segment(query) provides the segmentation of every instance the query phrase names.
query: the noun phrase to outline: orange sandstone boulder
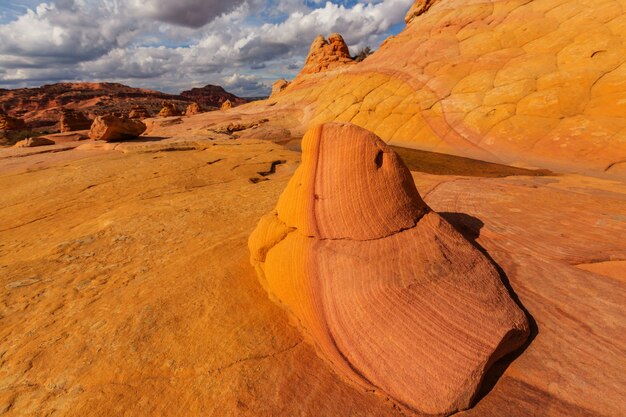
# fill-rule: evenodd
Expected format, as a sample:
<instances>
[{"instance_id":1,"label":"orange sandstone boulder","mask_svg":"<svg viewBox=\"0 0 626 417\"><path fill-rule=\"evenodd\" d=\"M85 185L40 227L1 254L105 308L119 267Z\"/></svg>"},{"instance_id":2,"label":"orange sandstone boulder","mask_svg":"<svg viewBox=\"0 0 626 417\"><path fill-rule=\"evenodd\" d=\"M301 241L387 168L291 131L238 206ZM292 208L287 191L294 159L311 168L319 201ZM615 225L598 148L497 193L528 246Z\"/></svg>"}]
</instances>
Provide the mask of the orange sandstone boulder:
<instances>
[{"instance_id":1,"label":"orange sandstone boulder","mask_svg":"<svg viewBox=\"0 0 626 417\"><path fill-rule=\"evenodd\" d=\"M71 109L63 109L60 119L60 124L59 128L61 133L82 130L86 130L90 128L92 121L85 116L82 112Z\"/></svg>"},{"instance_id":2,"label":"orange sandstone boulder","mask_svg":"<svg viewBox=\"0 0 626 417\"><path fill-rule=\"evenodd\" d=\"M416 189L410 173L397 154L372 133L354 125L333 123L312 127L302 140L302 162L280 198L275 211L263 217L249 240L252 263L271 298L286 308L325 359L346 379L366 389L374 389L417 412L433 415L446 415L470 407L489 367L502 356L520 347L529 335L527 317L511 298L493 265L457 231L424 203Z\"/></svg>"},{"instance_id":3,"label":"orange sandstone boulder","mask_svg":"<svg viewBox=\"0 0 626 417\"><path fill-rule=\"evenodd\" d=\"M94 120L89 133L89 137L94 140L104 141L108 142L113 141L118 141L136 138L146 130L146 126L142 121L108 115L110 116L99 116Z\"/></svg>"},{"instance_id":4,"label":"orange sandstone boulder","mask_svg":"<svg viewBox=\"0 0 626 417\"><path fill-rule=\"evenodd\" d=\"M162 108L159 113L157 117L167 117L180 116L181 114L180 112L175 105L175 104L167 102L164 102Z\"/></svg>"}]
</instances>

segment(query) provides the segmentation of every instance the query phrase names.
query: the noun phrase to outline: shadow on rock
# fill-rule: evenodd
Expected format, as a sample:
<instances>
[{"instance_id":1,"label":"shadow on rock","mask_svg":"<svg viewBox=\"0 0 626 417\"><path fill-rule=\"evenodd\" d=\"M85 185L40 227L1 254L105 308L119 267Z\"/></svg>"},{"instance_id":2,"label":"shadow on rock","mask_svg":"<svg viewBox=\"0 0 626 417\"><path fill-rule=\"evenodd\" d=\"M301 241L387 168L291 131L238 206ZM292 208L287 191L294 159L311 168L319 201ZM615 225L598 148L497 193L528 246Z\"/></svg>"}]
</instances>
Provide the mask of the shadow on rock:
<instances>
[{"instance_id":1,"label":"shadow on rock","mask_svg":"<svg viewBox=\"0 0 626 417\"><path fill-rule=\"evenodd\" d=\"M537 324L534 318L521 302L518 296L512 287L509 279L504 270L497 264L484 247L483 247L476 241L480 235L480 231L485 223L476 217L464 213L448 212L438 213L467 239L477 249L489 260L499 273L502 282L507 289L511 297L514 301L525 314L528 320L530 328L530 334L525 344L515 351L505 356L492 365L485 375L481 388L474 401L474 405L489 394L511 363L521 355L533 341L539 332Z\"/></svg>"}]
</instances>

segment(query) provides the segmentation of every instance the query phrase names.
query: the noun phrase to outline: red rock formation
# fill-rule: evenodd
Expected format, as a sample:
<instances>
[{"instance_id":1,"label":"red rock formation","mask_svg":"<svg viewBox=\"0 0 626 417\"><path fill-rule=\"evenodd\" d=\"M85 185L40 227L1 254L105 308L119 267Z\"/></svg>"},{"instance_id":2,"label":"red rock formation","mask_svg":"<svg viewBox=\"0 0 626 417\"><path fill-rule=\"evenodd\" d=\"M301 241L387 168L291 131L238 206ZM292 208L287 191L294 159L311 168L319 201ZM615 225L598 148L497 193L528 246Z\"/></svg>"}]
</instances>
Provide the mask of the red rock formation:
<instances>
[{"instance_id":1,"label":"red rock formation","mask_svg":"<svg viewBox=\"0 0 626 417\"><path fill-rule=\"evenodd\" d=\"M0 130L4 130L8 131L15 130L22 130L26 128L24 121L18 118L15 118L8 115L1 111L0 112Z\"/></svg>"},{"instance_id":2,"label":"red rock formation","mask_svg":"<svg viewBox=\"0 0 626 417\"><path fill-rule=\"evenodd\" d=\"M174 103L164 102L163 103L162 108L159 113L157 117L168 117L179 116L182 114L181 113L178 109Z\"/></svg>"},{"instance_id":3,"label":"red rock formation","mask_svg":"<svg viewBox=\"0 0 626 417\"><path fill-rule=\"evenodd\" d=\"M235 106L247 103L249 100L238 97L224 90L221 86L211 85L206 85L206 86L181 92L180 96L197 103L204 109L219 109L224 101L228 100Z\"/></svg>"},{"instance_id":4,"label":"red rock formation","mask_svg":"<svg viewBox=\"0 0 626 417\"><path fill-rule=\"evenodd\" d=\"M138 120L134 120L127 118L121 118L110 115L111 116L99 116L94 120L89 133L89 137L94 140L110 142L111 141L118 141L136 138L146 130L146 125L142 122Z\"/></svg>"},{"instance_id":5,"label":"red rock formation","mask_svg":"<svg viewBox=\"0 0 626 417\"><path fill-rule=\"evenodd\" d=\"M302 140L302 162L280 198L275 211L263 217L249 241L253 264L270 295L289 311L339 374L367 389L376 389L414 410L429 415L446 415L470 407L489 367L502 356L520 347L529 336L527 317L510 297L493 265L458 232L421 200L409 171L400 159L382 140L364 129L348 124L327 124L313 127Z\"/></svg>"},{"instance_id":6,"label":"red rock formation","mask_svg":"<svg viewBox=\"0 0 626 417\"><path fill-rule=\"evenodd\" d=\"M134 106L143 106L152 114L158 113L164 100L174 103L178 106L185 106L192 101L180 96L163 93L158 91L128 87L124 85L115 83L58 83L35 88L24 88L4 91L0 91L0 108L4 108L10 116L23 118L29 127L46 127L51 128L58 123L62 109L74 109L94 117L98 115L106 115L114 113L128 114Z\"/></svg>"},{"instance_id":7,"label":"red rock formation","mask_svg":"<svg viewBox=\"0 0 626 417\"><path fill-rule=\"evenodd\" d=\"M61 133L73 131L84 130L91 128L92 121L87 118L82 112L71 109L63 109L61 115L59 125L59 129Z\"/></svg>"},{"instance_id":8,"label":"red rock formation","mask_svg":"<svg viewBox=\"0 0 626 417\"><path fill-rule=\"evenodd\" d=\"M347 46L344 40L340 34L336 33L329 35L328 42L321 34L314 40L312 44L304 66L299 74L312 74L321 72L354 63L351 57Z\"/></svg>"}]
</instances>

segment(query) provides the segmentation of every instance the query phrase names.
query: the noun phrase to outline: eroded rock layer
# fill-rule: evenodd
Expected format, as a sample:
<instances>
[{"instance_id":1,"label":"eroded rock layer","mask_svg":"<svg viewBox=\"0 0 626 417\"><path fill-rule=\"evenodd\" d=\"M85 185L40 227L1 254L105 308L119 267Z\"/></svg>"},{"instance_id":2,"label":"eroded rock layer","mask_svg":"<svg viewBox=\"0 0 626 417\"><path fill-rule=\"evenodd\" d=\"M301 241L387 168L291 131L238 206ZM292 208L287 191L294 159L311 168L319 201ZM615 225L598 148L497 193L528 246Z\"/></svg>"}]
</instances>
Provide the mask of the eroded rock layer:
<instances>
[{"instance_id":1,"label":"eroded rock layer","mask_svg":"<svg viewBox=\"0 0 626 417\"><path fill-rule=\"evenodd\" d=\"M498 359L521 346L529 333L526 316L511 299L492 264L460 234L421 200L409 171L397 155L376 136L357 126L346 124L327 124L314 127L304 136L302 162L280 198L276 210L262 218L249 240L252 262L271 297L287 308L313 342L321 355L331 363L339 374L358 385L379 391L419 413L445 415L470 407L487 369Z\"/></svg>"},{"instance_id":2,"label":"eroded rock layer","mask_svg":"<svg viewBox=\"0 0 626 417\"><path fill-rule=\"evenodd\" d=\"M478 1L470 0L418 0L407 16L408 26L400 34L387 40L375 53L361 63L309 75L307 67L285 91L271 100L286 106L309 106L304 122L308 125L333 121L348 121L371 130L387 142L496 162L528 164L558 169L615 173L626 158L626 0L541 0L529 1L507 0Z\"/></svg>"}]
</instances>

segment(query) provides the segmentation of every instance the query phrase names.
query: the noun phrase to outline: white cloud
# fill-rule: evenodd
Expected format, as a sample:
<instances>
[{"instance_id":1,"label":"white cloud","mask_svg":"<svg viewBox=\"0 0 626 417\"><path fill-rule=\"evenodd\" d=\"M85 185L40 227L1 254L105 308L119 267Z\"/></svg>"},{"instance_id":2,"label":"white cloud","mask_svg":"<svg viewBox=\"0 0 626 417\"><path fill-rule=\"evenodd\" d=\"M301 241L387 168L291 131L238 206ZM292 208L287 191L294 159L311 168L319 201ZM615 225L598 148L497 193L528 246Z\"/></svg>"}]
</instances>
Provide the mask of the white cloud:
<instances>
[{"instance_id":1,"label":"white cloud","mask_svg":"<svg viewBox=\"0 0 626 417\"><path fill-rule=\"evenodd\" d=\"M43 81L80 80L126 81L135 86L156 88L175 92L194 86L210 83L223 84L243 95L259 95L267 93L272 81L281 77L293 77L302 65L310 43L320 33L326 36L333 32L342 33L353 53L367 44L375 48L387 35L389 28L401 21L413 0L360 1L347 6L338 1L330 2L295 0L237 0L230 2L215 0L56 0L30 9L0 27L0 86L37 85Z\"/></svg>"}]
</instances>

